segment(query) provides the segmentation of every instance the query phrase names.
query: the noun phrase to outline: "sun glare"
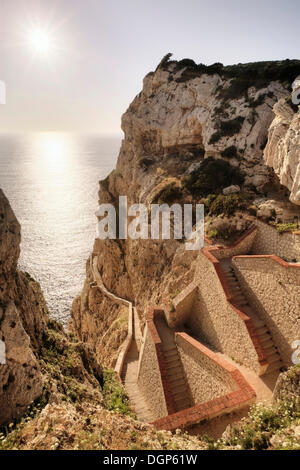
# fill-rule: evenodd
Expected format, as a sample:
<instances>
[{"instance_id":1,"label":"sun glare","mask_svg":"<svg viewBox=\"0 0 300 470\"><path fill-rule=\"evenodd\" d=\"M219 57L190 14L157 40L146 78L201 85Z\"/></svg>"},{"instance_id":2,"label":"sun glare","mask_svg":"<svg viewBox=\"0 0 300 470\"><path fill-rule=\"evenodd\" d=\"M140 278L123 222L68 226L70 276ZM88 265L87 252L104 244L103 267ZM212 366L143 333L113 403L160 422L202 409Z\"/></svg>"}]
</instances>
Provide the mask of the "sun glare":
<instances>
[{"instance_id":1,"label":"sun glare","mask_svg":"<svg viewBox=\"0 0 300 470\"><path fill-rule=\"evenodd\" d=\"M34 28L29 33L29 45L33 52L38 55L43 56L48 56L52 54L54 47L54 42L53 38L49 32L45 30L38 28Z\"/></svg>"}]
</instances>

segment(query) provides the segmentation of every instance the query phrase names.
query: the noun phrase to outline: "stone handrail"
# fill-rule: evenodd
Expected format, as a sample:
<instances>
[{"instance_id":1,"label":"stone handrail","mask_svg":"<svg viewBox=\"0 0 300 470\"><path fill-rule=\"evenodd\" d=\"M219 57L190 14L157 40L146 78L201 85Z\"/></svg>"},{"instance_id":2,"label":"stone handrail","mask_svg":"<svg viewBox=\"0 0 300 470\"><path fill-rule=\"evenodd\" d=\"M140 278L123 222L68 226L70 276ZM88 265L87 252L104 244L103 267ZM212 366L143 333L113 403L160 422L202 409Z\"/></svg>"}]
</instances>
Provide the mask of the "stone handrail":
<instances>
[{"instance_id":1,"label":"stone handrail","mask_svg":"<svg viewBox=\"0 0 300 470\"><path fill-rule=\"evenodd\" d=\"M94 280L97 286L102 292L105 295L111 300L119 305L125 305L128 309L128 333L126 338L121 347L116 364L114 369L117 374L120 381L121 381L121 376L126 356L131 345L134 337L134 308L132 302L125 299L117 296L108 290L105 286L102 279L97 266L97 258L92 256L90 258L90 264Z\"/></svg>"}]
</instances>

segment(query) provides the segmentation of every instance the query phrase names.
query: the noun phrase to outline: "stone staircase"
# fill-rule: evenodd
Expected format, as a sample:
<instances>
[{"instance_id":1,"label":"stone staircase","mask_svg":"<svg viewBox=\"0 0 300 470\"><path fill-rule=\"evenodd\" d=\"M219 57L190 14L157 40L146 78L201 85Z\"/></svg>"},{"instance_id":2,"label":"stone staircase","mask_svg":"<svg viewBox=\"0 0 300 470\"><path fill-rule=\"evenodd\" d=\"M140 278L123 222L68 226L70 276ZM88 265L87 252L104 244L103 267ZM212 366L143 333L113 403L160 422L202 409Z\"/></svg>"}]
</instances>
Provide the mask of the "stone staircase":
<instances>
[{"instance_id":1,"label":"stone staircase","mask_svg":"<svg viewBox=\"0 0 300 470\"><path fill-rule=\"evenodd\" d=\"M275 344L268 326L260 319L255 311L250 305L242 289L231 263L231 259L222 259L221 264L222 268L229 286L233 294L235 303L252 320L257 332L259 340L266 356L269 365L264 375L280 370L284 365L281 359L280 354Z\"/></svg>"},{"instance_id":2,"label":"stone staircase","mask_svg":"<svg viewBox=\"0 0 300 470\"><path fill-rule=\"evenodd\" d=\"M131 407L136 414L138 419L143 422L153 422L153 417L148 406L146 401L139 388L137 382L138 363L139 357L139 353L136 342L133 341L129 350L126 357L125 363L123 367L122 374L121 378L126 390L129 400Z\"/></svg>"},{"instance_id":3,"label":"stone staircase","mask_svg":"<svg viewBox=\"0 0 300 470\"><path fill-rule=\"evenodd\" d=\"M162 342L164 355L166 363L168 377L174 402L176 412L193 406L193 402L189 390L182 364L175 341L174 333L168 326L165 320L162 318L155 321Z\"/></svg>"}]
</instances>

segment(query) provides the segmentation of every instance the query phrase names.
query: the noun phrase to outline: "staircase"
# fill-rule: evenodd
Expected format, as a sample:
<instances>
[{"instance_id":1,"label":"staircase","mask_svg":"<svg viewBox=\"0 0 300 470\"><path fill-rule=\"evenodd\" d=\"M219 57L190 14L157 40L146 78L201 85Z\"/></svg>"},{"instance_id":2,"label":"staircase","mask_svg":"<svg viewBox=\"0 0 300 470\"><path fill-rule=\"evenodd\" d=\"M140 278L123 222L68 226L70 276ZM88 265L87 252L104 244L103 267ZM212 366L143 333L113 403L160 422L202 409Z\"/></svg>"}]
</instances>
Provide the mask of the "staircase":
<instances>
[{"instance_id":1,"label":"staircase","mask_svg":"<svg viewBox=\"0 0 300 470\"><path fill-rule=\"evenodd\" d=\"M280 354L274 342L270 331L265 323L259 318L257 314L252 308L243 292L240 284L231 263L231 259L221 259L221 265L227 281L232 292L235 303L246 315L250 317L256 329L257 335L266 356L269 365L264 375L280 370L284 365L281 359Z\"/></svg>"},{"instance_id":2,"label":"staircase","mask_svg":"<svg viewBox=\"0 0 300 470\"><path fill-rule=\"evenodd\" d=\"M131 407L135 412L138 419L143 422L153 422L153 417L149 409L148 405L139 388L137 382L138 362L139 358L139 354L136 342L133 341L129 350L126 357L125 363L123 367L122 375L121 379L124 384L129 400Z\"/></svg>"},{"instance_id":3,"label":"staircase","mask_svg":"<svg viewBox=\"0 0 300 470\"><path fill-rule=\"evenodd\" d=\"M162 318L155 321L162 342L164 355L166 363L168 377L173 398L174 399L175 411L181 411L194 405L189 390L182 364L174 338L174 333L168 326L163 318Z\"/></svg>"}]
</instances>

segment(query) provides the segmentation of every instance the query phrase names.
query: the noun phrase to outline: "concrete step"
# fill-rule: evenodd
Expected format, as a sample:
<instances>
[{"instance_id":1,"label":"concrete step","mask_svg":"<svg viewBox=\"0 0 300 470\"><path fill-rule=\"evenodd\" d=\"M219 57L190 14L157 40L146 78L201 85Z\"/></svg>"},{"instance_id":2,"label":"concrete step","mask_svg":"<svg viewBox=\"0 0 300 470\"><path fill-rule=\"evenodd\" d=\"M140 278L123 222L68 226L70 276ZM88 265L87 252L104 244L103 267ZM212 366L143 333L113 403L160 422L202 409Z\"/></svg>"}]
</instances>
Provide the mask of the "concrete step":
<instances>
[{"instance_id":1,"label":"concrete step","mask_svg":"<svg viewBox=\"0 0 300 470\"><path fill-rule=\"evenodd\" d=\"M173 347L169 347L163 348L164 355L165 354L166 354L174 352L178 352L176 347L172 346Z\"/></svg>"},{"instance_id":2,"label":"concrete step","mask_svg":"<svg viewBox=\"0 0 300 470\"><path fill-rule=\"evenodd\" d=\"M187 396L188 392L186 388L185 386L185 388L179 391L177 389L177 391L173 393L173 396L175 400L179 399L184 398Z\"/></svg>"},{"instance_id":3,"label":"concrete step","mask_svg":"<svg viewBox=\"0 0 300 470\"><path fill-rule=\"evenodd\" d=\"M263 341L260 339L261 344L263 348L266 352L266 354L268 349L275 348L273 340L271 339L271 335L267 335L269 336L264 340Z\"/></svg>"},{"instance_id":4,"label":"concrete step","mask_svg":"<svg viewBox=\"0 0 300 470\"><path fill-rule=\"evenodd\" d=\"M168 351L164 351L164 354L165 358L174 357L179 357L179 353L178 353L177 349L172 349Z\"/></svg>"},{"instance_id":5,"label":"concrete step","mask_svg":"<svg viewBox=\"0 0 300 470\"><path fill-rule=\"evenodd\" d=\"M279 361L280 360L281 362L281 360L280 356L278 352L275 352L275 353L269 356L267 356L267 360L270 365Z\"/></svg>"},{"instance_id":6,"label":"concrete step","mask_svg":"<svg viewBox=\"0 0 300 470\"><path fill-rule=\"evenodd\" d=\"M183 373L182 372L179 376L179 373L175 380L172 378L174 377L169 375L169 382L171 387L173 388L178 387L182 387L180 386L186 385L186 381L185 377Z\"/></svg>"},{"instance_id":7,"label":"concrete step","mask_svg":"<svg viewBox=\"0 0 300 470\"><path fill-rule=\"evenodd\" d=\"M183 374L184 373L182 373L177 375L175 374L171 376L173 377L169 377L169 381L172 387L173 382L174 383L178 383L178 385L181 385L181 383L185 383L185 378Z\"/></svg>"},{"instance_id":8,"label":"concrete step","mask_svg":"<svg viewBox=\"0 0 300 470\"><path fill-rule=\"evenodd\" d=\"M281 367L283 367L283 362L280 360L278 360L278 361L271 364L267 369L266 374L279 370L280 370Z\"/></svg>"},{"instance_id":9,"label":"concrete step","mask_svg":"<svg viewBox=\"0 0 300 470\"><path fill-rule=\"evenodd\" d=\"M258 337L264 336L265 334L269 334L269 338L271 338L271 336L268 328L264 325L260 327L257 327L256 329Z\"/></svg>"},{"instance_id":10,"label":"concrete step","mask_svg":"<svg viewBox=\"0 0 300 470\"><path fill-rule=\"evenodd\" d=\"M267 357L272 355L276 353L279 354L279 352L275 345L274 345L273 341L270 341L270 343L267 348L264 343L263 346L263 348Z\"/></svg>"},{"instance_id":11,"label":"concrete step","mask_svg":"<svg viewBox=\"0 0 300 470\"><path fill-rule=\"evenodd\" d=\"M232 291L240 293L242 293L241 287L240 287L238 283L234 284L233 283L229 283L230 286Z\"/></svg>"},{"instance_id":12,"label":"concrete step","mask_svg":"<svg viewBox=\"0 0 300 470\"><path fill-rule=\"evenodd\" d=\"M248 304L248 301L245 296L242 292L238 292L238 293L233 291L234 297L235 300L238 301L246 301Z\"/></svg>"},{"instance_id":13,"label":"concrete step","mask_svg":"<svg viewBox=\"0 0 300 470\"><path fill-rule=\"evenodd\" d=\"M182 366L180 362L181 361L176 361L176 363L172 364L167 368L168 372L168 373L172 373L172 374L177 371L179 371L183 372Z\"/></svg>"},{"instance_id":14,"label":"concrete step","mask_svg":"<svg viewBox=\"0 0 300 470\"><path fill-rule=\"evenodd\" d=\"M264 347L264 343L268 342L268 341L272 340L271 336L269 331L266 332L266 333L258 335L260 341L262 345L262 347Z\"/></svg>"},{"instance_id":15,"label":"concrete step","mask_svg":"<svg viewBox=\"0 0 300 470\"><path fill-rule=\"evenodd\" d=\"M237 281L237 279L235 275L236 274L230 273L225 273L226 277L228 280Z\"/></svg>"},{"instance_id":16,"label":"concrete step","mask_svg":"<svg viewBox=\"0 0 300 470\"><path fill-rule=\"evenodd\" d=\"M249 305L247 300L245 298L241 299L243 298L238 298L234 297L234 299L238 305L242 307L243 306Z\"/></svg>"},{"instance_id":17,"label":"concrete step","mask_svg":"<svg viewBox=\"0 0 300 470\"><path fill-rule=\"evenodd\" d=\"M180 361L179 357L174 357L176 356L170 358L166 358L166 364L168 368L174 366L172 365L176 364L180 363Z\"/></svg>"},{"instance_id":18,"label":"concrete step","mask_svg":"<svg viewBox=\"0 0 300 470\"><path fill-rule=\"evenodd\" d=\"M188 393L187 386L187 384L185 383L177 384L176 382L172 388L174 388L176 394L177 393Z\"/></svg>"},{"instance_id":19,"label":"concrete step","mask_svg":"<svg viewBox=\"0 0 300 470\"><path fill-rule=\"evenodd\" d=\"M259 320L255 313L253 311L246 309L247 310L245 312L252 318L253 322L253 323L257 331L261 329L262 328L266 327L266 326L263 321Z\"/></svg>"}]
</instances>

